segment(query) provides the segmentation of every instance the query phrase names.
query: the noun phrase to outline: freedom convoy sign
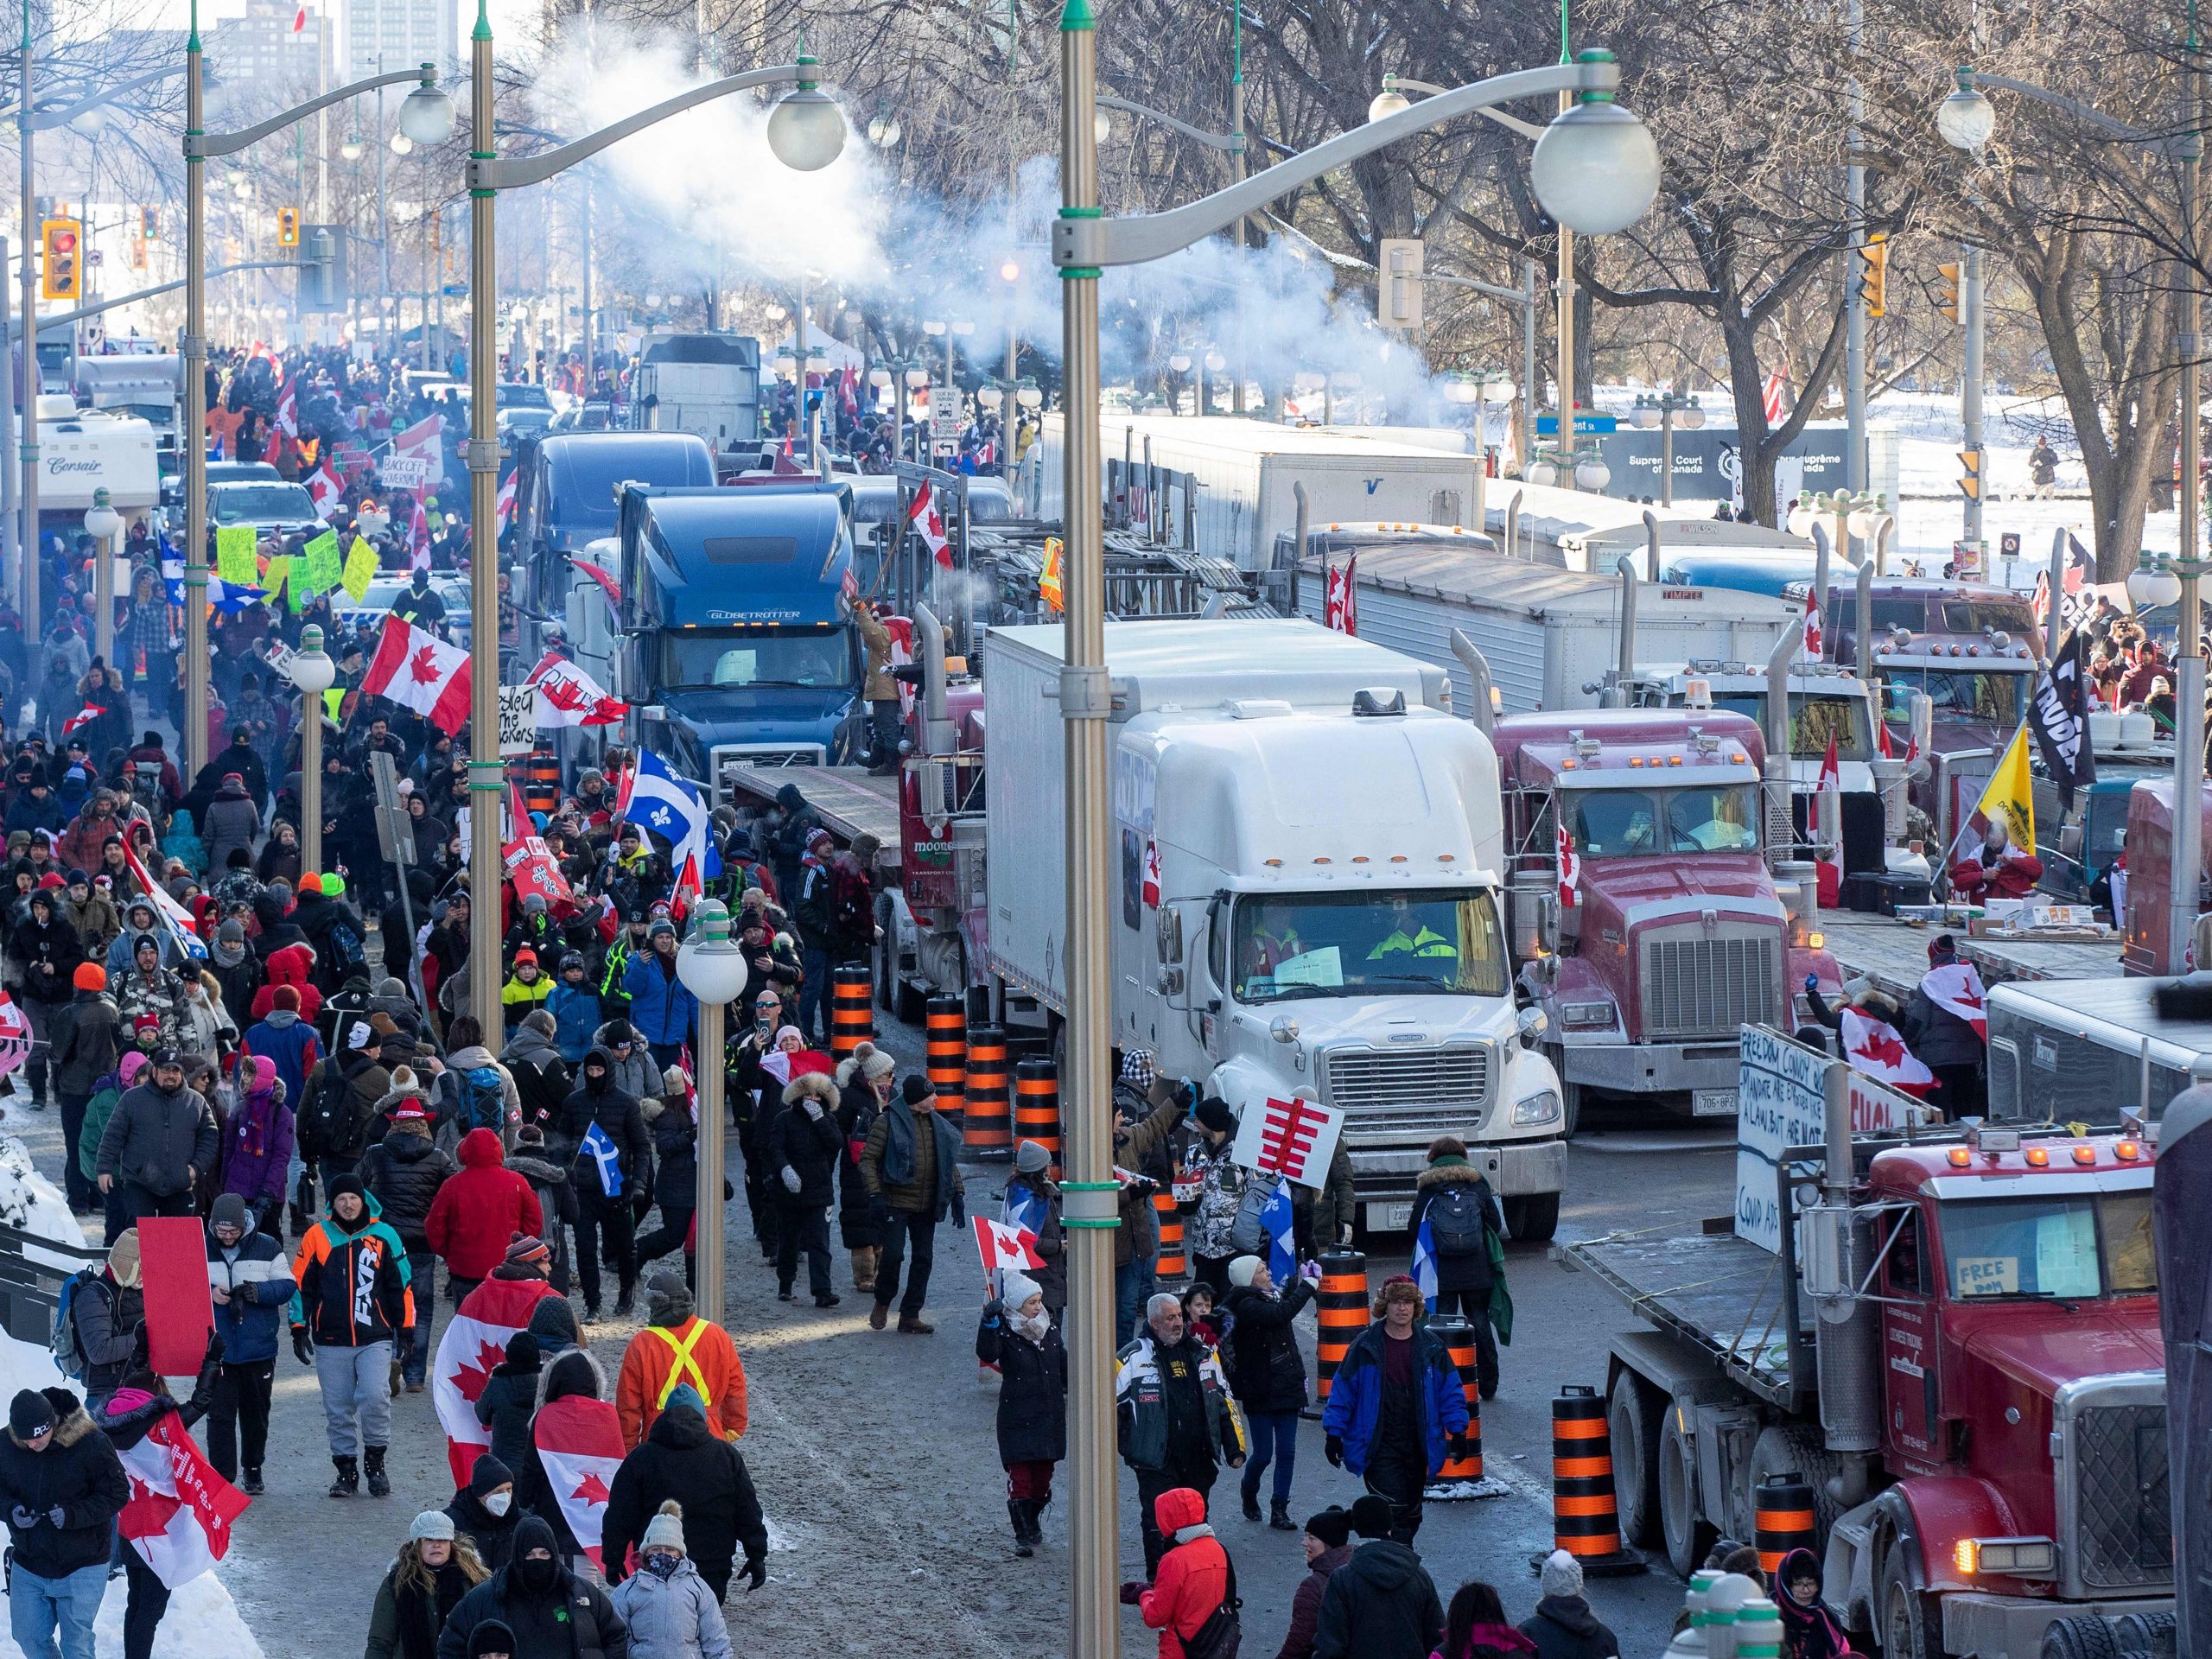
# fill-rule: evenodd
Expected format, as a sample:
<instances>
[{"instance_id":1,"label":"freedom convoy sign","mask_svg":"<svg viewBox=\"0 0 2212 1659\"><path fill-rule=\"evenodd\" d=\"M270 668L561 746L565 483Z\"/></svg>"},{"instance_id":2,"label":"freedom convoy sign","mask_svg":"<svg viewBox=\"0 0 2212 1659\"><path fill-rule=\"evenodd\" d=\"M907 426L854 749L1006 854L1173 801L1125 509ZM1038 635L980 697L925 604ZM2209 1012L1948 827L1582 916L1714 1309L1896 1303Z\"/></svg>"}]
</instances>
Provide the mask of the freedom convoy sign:
<instances>
[{"instance_id":1,"label":"freedom convoy sign","mask_svg":"<svg viewBox=\"0 0 2212 1659\"><path fill-rule=\"evenodd\" d=\"M1821 1146L1825 1141L1826 1080L1831 1070L1845 1074L1853 1134L1901 1132L1911 1122L1925 1120L1927 1109L1910 1096L1877 1083L1834 1058L1766 1027L1744 1026L1741 1030L1735 1219L1735 1234L1777 1255L1781 1247L1778 1172L1787 1148Z\"/></svg>"}]
</instances>

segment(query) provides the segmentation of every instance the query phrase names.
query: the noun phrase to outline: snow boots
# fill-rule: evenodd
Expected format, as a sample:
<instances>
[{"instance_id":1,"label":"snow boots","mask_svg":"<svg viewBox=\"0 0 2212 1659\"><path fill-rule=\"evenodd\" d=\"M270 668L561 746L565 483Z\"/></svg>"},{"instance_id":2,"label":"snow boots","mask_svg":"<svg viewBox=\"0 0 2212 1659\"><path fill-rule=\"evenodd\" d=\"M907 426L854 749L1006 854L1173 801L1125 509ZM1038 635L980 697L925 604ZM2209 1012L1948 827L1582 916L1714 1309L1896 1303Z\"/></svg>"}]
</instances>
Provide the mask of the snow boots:
<instances>
[{"instance_id":1,"label":"snow boots","mask_svg":"<svg viewBox=\"0 0 2212 1659\"><path fill-rule=\"evenodd\" d=\"M880 1250L874 1247L858 1247L850 1251L854 1287L859 1293L872 1293L874 1287Z\"/></svg>"},{"instance_id":2,"label":"snow boots","mask_svg":"<svg viewBox=\"0 0 2212 1659\"><path fill-rule=\"evenodd\" d=\"M1036 1546L1043 1543L1039 1519L1044 1505L1034 1499L1008 1499L1008 1510L1015 1540L1015 1555L1021 1558L1033 1557Z\"/></svg>"},{"instance_id":3,"label":"snow boots","mask_svg":"<svg viewBox=\"0 0 2212 1659\"><path fill-rule=\"evenodd\" d=\"M359 1488L359 1472L358 1459L353 1456L334 1455L332 1460L337 1472L328 1490L328 1495L334 1498L350 1497L358 1494Z\"/></svg>"},{"instance_id":4,"label":"snow boots","mask_svg":"<svg viewBox=\"0 0 2212 1659\"><path fill-rule=\"evenodd\" d=\"M388 1497L391 1493L392 1488L385 1467L385 1447L371 1446L364 1448L364 1459L369 1493L373 1497Z\"/></svg>"}]
</instances>

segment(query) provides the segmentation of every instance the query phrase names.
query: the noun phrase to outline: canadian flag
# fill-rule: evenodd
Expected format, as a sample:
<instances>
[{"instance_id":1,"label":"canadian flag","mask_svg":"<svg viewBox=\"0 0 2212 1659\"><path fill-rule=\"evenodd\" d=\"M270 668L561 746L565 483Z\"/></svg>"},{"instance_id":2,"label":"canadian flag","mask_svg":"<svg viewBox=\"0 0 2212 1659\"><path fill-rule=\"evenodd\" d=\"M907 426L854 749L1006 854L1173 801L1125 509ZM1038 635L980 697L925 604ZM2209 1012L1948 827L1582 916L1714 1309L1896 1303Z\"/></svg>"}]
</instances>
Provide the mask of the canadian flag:
<instances>
[{"instance_id":1,"label":"canadian flag","mask_svg":"<svg viewBox=\"0 0 2212 1659\"><path fill-rule=\"evenodd\" d=\"M1817 904L1830 907L1840 902L1840 848L1837 848L1833 857L1817 859ZM1840 767L1836 734L1831 731L1815 785L1814 799L1816 825L1819 798L1832 792L1840 796Z\"/></svg>"},{"instance_id":2,"label":"canadian flag","mask_svg":"<svg viewBox=\"0 0 2212 1659\"><path fill-rule=\"evenodd\" d=\"M891 639L890 661L893 669L913 664L913 623L911 619L893 614L880 618ZM904 680L898 681L902 719L912 713L916 693L914 687Z\"/></svg>"},{"instance_id":3,"label":"canadian flag","mask_svg":"<svg viewBox=\"0 0 2212 1659\"><path fill-rule=\"evenodd\" d=\"M1325 626L1332 630L1356 636L1357 630L1356 588L1356 551L1340 566L1331 565L1327 568L1324 609Z\"/></svg>"},{"instance_id":4,"label":"canadian flag","mask_svg":"<svg viewBox=\"0 0 2212 1659\"><path fill-rule=\"evenodd\" d=\"M276 423L286 435L296 439L299 434L296 408L296 380L287 382L280 396L276 412ZM300 14L303 18L304 8Z\"/></svg>"},{"instance_id":5,"label":"canadian flag","mask_svg":"<svg viewBox=\"0 0 2212 1659\"><path fill-rule=\"evenodd\" d=\"M87 703L78 713L66 720L61 729L65 737L87 723L108 712L103 706Z\"/></svg>"},{"instance_id":6,"label":"canadian flag","mask_svg":"<svg viewBox=\"0 0 2212 1659\"><path fill-rule=\"evenodd\" d=\"M296 35L304 32L308 13L307 8L303 2L296 6L290 32Z\"/></svg>"},{"instance_id":7,"label":"canadian flag","mask_svg":"<svg viewBox=\"0 0 2212 1659\"><path fill-rule=\"evenodd\" d=\"M1558 889L1561 908L1573 908L1578 903L1580 858L1572 836L1567 829L1563 810L1557 817L1555 830L1558 870Z\"/></svg>"},{"instance_id":8,"label":"canadian flag","mask_svg":"<svg viewBox=\"0 0 2212 1659\"><path fill-rule=\"evenodd\" d=\"M573 663L550 651L524 682L537 689L535 722L539 730L615 724L626 718L629 709L627 702L613 697Z\"/></svg>"},{"instance_id":9,"label":"canadian flag","mask_svg":"<svg viewBox=\"0 0 2212 1659\"><path fill-rule=\"evenodd\" d=\"M1006 1269L1041 1268L1044 1264L1035 1248L1035 1235L977 1215L972 1218L980 1259L988 1283L995 1292L999 1281L996 1274Z\"/></svg>"},{"instance_id":10,"label":"canadian flag","mask_svg":"<svg viewBox=\"0 0 2212 1659\"><path fill-rule=\"evenodd\" d=\"M414 503L410 531L410 569L428 570L430 567L430 537L426 512L418 497Z\"/></svg>"},{"instance_id":11,"label":"canadian flag","mask_svg":"<svg viewBox=\"0 0 2212 1659\"><path fill-rule=\"evenodd\" d=\"M1144 848L1141 898L1143 904L1156 909L1160 902L1160 861L1157 841L1147 836Z\"/></svg>"},{"instance_id":12,"label":"canadian flag","mask_svg":"<svg viewBox=\"0 0 2212 1659\"><path fill-rule=\"evenodd\" d=\"M1788 384L1786 377L1779 373L1773 373L1767 378L1763 389L1763 411L1765 423L1770 428L1778 424L1783 418L1784 397Z\"/></svg>"},{"instance_id":13,"label":"canadian flag","mask_svg":"<svg viewBox=\"0 0 2212 1659\"><path fill-rule=\"evenodd\" d=\"M1891 760L1896 757L1886 721L1877 719L1878 753L1880 758Z\"/></svg>"},{"instance_id":14,"label":"canadian flag","mask_svg":"<svg viewBox=\"0 0 2212 1659\"><path fill-rule=\"evenodd\" d=\"M1987 1037L1984 986L1974 966L1967 963L1955 963L1930 969L1922 979L1920 989L1935 1006L1970 1024L1986 1043Z\"/></svg>"},{"instance_id":15,"label":"canadian flag","mask_svg":"<svg viewBox=\"0 0 2212 1659\"><path fill-rule=\"evenodd\" d=\"M1936 1084L1934 1074L1911 1053L1899 1033L1889 1024L1848 1007L1840 1013L1840 1033L1846 1058L1854 1069L1884 1084L1916 1096L1926 1094Z\"/></svg>"},{"instance_id":16,"label":"canadian flag","mask_svg":"<svg viewBox=\"0 0 2212 1659\"><path fill-rule=\"evenodd\" d=\"M416 424L395 433L391 440L395 456L419 456L425 459L435 459L442 429L442 416L432 414Z\"/></svg>"},{"instance_id":17,"label":"canadian flag","mask_svg":"<svg viewBox=\"0 0 2212 1659\"><path fill-rule=\"evenodd\" d=\"M1817 661L1823 660L1824 639L1819 596L1808 589L1806 599L1802 638L1802 654L1808 660Z\"/></svg>"},{"instance_id":18,"label":"canadian flag","mask_svg":"<svg viewBox=\"0 0 2212 1659\"><path fill-rule=\"evenodd\" d=\"M128 1481L129 1496L117 1520L120 1533L167 1587L173 1590L208 1572L228 1553L232 1525L251 1501L221 1477L202 1454L175 1412L159 1415L137 1445L118 1452ZM150 1396L125 1389L115 1403L118 1409L145 1402Z\"/></svg>"},{"instance_id":19,"label":"canadian flag","mask_svg":"<svg viewBox=\"0 0 2212 1659\"><path fill-rule=\"evenodd\" d=\"M305 485L319 516L328 518L341 503L342 486L338 478L332 474L327 461L307 478Z\"/></svg>"},{"instance_id":20,"label":"canadian flag","mask_svg":"<svg viewBox=\"0 0 2212 1659\"><path fill-rule=\"evenodd\" d=\"M937 563L949 570L954 563L948 535L932 484L925 480L915 494L907 513L907 521L922 540Z\"/></svg>"},{"instance_id":21,"label":"canadian flag","mask_svg":"<svg viewBox=\"0 0 2212 1659\"><path fill-rule=\"evenodd\" d=\"M448 735L457 734L470 715L469 653L388 613L384 620L378 645L359 687L364 693L384 696L429 718Z\"/></svg>"},{"instance_id":22,"label":"canadian flag","mask_svg":"<svg viewBox=\"0 0 2212 1659\"><path fill-rule=\"evenodd\" d=\"M456 1488L467 1484L476 1459L490 1447L491 1431L478 1421L474 1408L496 1366L505 1362L506 1344L517 1332L527 1327L537 1302L558 1294L545 1280L485 1280L456 1309L441 1337L434 1364L433 1399L448 1443L449 1463Z\"/></svg>"},{"instance_id":23,"label":"canadian flag","mask_svg":"<svg viewBox=\"0 0 2212 1659\"><path fill-rule=\"evenodd\" d=\"M495 499L495 537L504 532L514 516L518 472L511 472L499 486Z\"/></svg>"},{"instance_id":24,"label":"canadian flag","mask_svg":"<svg viewBox=\"0 0 2212 1659\"><path fill-rule=\"evenodd\" d=\"M25 1014L3 991L0 991L0 1077L19 1068L27 1058L32 1046L32 1036Z\"/></svg>"},{"instance_id":25,"label":"canadian flag","mask_svg":"<svg viewBox=\"0 0 2212 1659\"><path fill-rule=\"evenodd\" d=\"M565 1522L594 1565L603 1566L601 1553L605 1514L612 1482L625 1456L625 1446L619 1416L614 1404L586 1396L569 1395L540 1406L531 1421L531 1438Z\"/></svg>"}]
</instances>

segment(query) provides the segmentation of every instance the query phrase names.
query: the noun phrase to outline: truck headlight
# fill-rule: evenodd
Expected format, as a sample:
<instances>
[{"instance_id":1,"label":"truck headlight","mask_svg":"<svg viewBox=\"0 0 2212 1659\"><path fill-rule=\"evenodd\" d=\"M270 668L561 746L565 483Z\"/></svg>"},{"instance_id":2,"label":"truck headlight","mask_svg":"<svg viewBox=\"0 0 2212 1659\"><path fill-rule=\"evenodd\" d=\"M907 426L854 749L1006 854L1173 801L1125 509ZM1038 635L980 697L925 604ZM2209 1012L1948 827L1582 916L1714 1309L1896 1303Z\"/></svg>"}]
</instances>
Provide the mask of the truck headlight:
<instances>
[{"instance_id":1,"label":"truck headlight","mask_svg":"<svg viewBox=\"0 0 2212 1659\"><path fill-rule=\"evenodd\" d=\"M1614 1022L1613 1006L1609 1001L1566 1002L1560 1007L1563 1025L1569 1029L1581 1029L1610 1027Z\"/></svg>"},{"instance_id":2,"label":"truck headlight","mask_svg":"<svg viewBox=\"0 0 2212 1659\"><path fill-rule=\"evenodd\" d=\"M2056 1546L2052 1540L2038 1538L1968 1539L1959 1539L1954 1548L1954 1564L1963 1575L1988 1574L2028 1579L2056 1576Z\"/></svg>"},{"instance_id":3,"label":"truck headlight","mask_svg":"<svg viewBox=\"0 0 2212 1659\"><path fill-rule=\"evenodd\" d=\"M1517 1101L1513 1107L1511 1121L1515 1127L1532 1127L1558 1121L1561 1116L1561 1100L1557 1093L1547 1090Z\"/></svg>"}]
</instances>

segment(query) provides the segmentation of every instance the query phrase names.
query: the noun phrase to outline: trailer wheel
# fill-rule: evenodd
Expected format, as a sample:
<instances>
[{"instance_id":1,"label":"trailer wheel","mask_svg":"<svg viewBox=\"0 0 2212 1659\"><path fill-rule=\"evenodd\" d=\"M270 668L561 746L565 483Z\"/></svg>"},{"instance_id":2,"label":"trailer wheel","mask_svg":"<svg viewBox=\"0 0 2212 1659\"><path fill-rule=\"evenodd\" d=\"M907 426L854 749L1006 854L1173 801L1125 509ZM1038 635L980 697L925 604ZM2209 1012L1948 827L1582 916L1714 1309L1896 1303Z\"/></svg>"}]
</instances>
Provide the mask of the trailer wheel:
<instances>
[{"instance_id":1,"label":"trailer wheel","mask_svg":"<svg viewBox=\"0 0 2212 1659\"><path fill-rule=\"evenodd\" d=\"M1880 1581L1877 1634L1883 1659L1946 1659L1942 1639L1940 1614L1936 1599L1914 1590L1910 1583L1902 1544L1892 1546L1885 1562Z\"/></svg>"},{"instance_id":2,"label":"trailer wheel","mask_svg":"<svg viewBox=\"0 0 2212 1659\"><path fill-rule=\"evenodd\" d=\"M1623 1366L1614 1378L1609 1399L1609 1432L1620 1525L1626 1541L1641 1548L1656 1546L1662 1535L1658 1493L1658 1447L1666 1401L1637 1373Z\"/></svg>"},{"instance_id":3,"label":"trailer wheel","mask_svg":"<svg viewBox=\"0 0 2212 1659\"><path fill-rule=\"evenodd\" d=\"M1558 1222L1560 1194L1555 1192L1506 1198L1501 1203L1508 1231L1514 1240L1533 1243L1548 1243L1554 1237Z\"/></svg>"},{"instance_id":4,"label":"trailer wheel","mask_svg":"<svg viewBox=\"0 0 2212 1659\"><path fill-rule=\"evenodd\" d=\"M1694 1452L1674 1412L1665 1411L1657 1445L1657 1503L1664 1546L1670 1567L1685 1580L1703 1564L1719 1535L1715 1529L1705 1520L1698 1506Z\"/></svg>"},{"instance_id":5,"label":"trailer wheel","mask_svg":"<svg viewBox=\"0 0 2212 1659\"><path fill-rule=\"evenodd\" d=\"M2158 1659L2175 1659L2177 1649L2177 1628L2175 1616L2168 1612L2124 1614L2115 1620L2113 1626L2117 1643L2127 1653L2141 1652Z\"/></svg>"},{"instance_id":6,"label":"trailer wheel","mask_svg":"<svg viewBox=\"0 0 2212 1659\"><path fill-rule=\"evenodd\" d=\"M2123 1659L2124 1650L2113 1626L2096 1615L2078 1615L2053 1621L2046 1629L2039 1651L2039 1659Z\"/></svg>"}]
</instances>

